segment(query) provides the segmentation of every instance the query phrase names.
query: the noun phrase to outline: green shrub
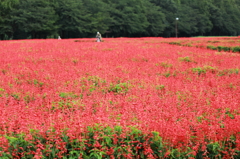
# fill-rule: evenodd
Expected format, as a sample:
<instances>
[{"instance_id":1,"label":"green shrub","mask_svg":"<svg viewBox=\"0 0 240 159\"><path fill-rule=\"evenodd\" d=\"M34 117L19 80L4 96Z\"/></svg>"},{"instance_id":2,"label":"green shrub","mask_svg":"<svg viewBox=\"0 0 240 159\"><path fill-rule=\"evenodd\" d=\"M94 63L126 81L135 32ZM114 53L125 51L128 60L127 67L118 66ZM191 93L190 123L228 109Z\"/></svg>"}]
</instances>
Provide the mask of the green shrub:
<instances>
[{"instance_id":1,"label":"green shrub","mask_svg":"<svg viewBox=\"0 0 240 159\"><path fill-rule=\"evenodd\" d=\"M210 46L207 46L208 49L217 50L217 47L209 45Z\"/></svg>"},{"instance_id":2,"label":"green shrub","mask_svg":"<svg viewBox=\"0 0 240 159\"><path fill-rule=\"evenodd\" d=\"M230 51L230 47L222 46L217 46L218 51L226 51L226 52Z\"/></svg>"},{"instance_id":3,"label":"green shrub","mask_svg":"<svg viewBox=\"0 0 240 159\"><path fill-rule=\"evenodd\" d=\"M186 43L188 44L183 44L183 46L192 47L192 43Z\"/></svg>"},{"instance_id":4,"label":"green shrub","mask_svg":"<svg viewBox=\"0 0 240 159\"><path fill-rule=\"evenodd\" d=\"M226 69L219 71L218 72L218 76L222 76L227 75L228 76L232 74L238 74L239 73L239 69L237 68L233 69Z\"/></svg>"},{"instance_id":5,"label":"green shrub","mask_svg":"<svg viewBox=\"0 0 240 159\"><path fill-rule=\"evenodd\" d=\"M206 70L200 67L196 67L198 68L192 68L193 73L198 73L198 75L205 74L206 72Z\"/></svg>"},{"instance_id":6,"label":"green shrub","mask_svg":"<svg viewBox=\"0 0 240 159\"><path fill-rule=\"evenodd\" d=\"M217 68L215 68L211 66L206 65L206 66L203 67L205 70L213 73L217 72Z\"/></svg>"},{"instance_id":7,"label":"green shrub","mask_svg":"<svg viewBox=\"0 0 240 159\"><path fill-rule=\"evenodd\" d=\"M236 47L232 47L232 52L240 52L240 46L234 46Z\"/></svg>"},{"instance_id":8,"label":"green shrub","mask_svg":"<svg viewBox=\"0 0 240 159\"><path fill-rule=\"evenodd\" d=\"M128 92L129 88L129 84L125 83L121 83L114 85L115 84L111 84L108 90L108 92L112 92L120 94L124 94Z\"/></svg>"},{"instance_id":9,"label":"green shrub","mask_svg":"<svg viewBox=\"0 0 240 159\"><path fill-rule=\"evenodd\" d=\"M171 68L172 66L172 64L170 64L167 62L161 62L160 65L165 68ZM158 64L157 63L157 65L158 65Z\"/></svg>"},{"instance_id":10,"label":"green shrub","mask_svg":"<svg viewBox=\"0 0 240 159\"><path fill-rule=\"evenodd\" d=\"M169 44L176 45L177 45L181 46L181 42L169 42Z\"/></svg>"},{"instance_id":11,"label":"green shrub","mask_svg":"<svg viewBox=\"0 0 240 159\"><path fill-rule=\"evenodd\" d=\"M185 57L181 57L180 56L179 61L186 62L193 62L195 61L191 58L187 56Z\"/></svg>"},{"instance_id":12,"label":"green shrub","mask_svg":"<svg viewBox=\"0 0 240 159\"><path fill-rule=\"evenodd\" d=\"M200 67L192 68L193 73L198 73L198 75L205 74L206 72L210 72L214 73L218 70L217 69L211 66L203 66L205 67Z\"/></svg>"}]
</instances>

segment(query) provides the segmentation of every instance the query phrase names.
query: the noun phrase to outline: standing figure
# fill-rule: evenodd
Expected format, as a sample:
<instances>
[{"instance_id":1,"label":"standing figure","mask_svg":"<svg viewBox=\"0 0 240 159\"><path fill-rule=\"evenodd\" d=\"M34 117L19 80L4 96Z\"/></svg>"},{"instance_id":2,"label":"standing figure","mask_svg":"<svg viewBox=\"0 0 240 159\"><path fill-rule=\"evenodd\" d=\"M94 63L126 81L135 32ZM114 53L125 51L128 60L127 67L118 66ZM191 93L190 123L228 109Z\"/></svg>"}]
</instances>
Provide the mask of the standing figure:
<instances>
[{"instance_id":1,"label":"standing figure","mask_svg":"<svg viewBox=\"0 0 240 159\"><path fill-rule=\"evenodd\" d=\"M97 42L101 42L102 38L100 33L98 31L96 37L97 39L96 40Z\"/></svg>"}]
</instances>

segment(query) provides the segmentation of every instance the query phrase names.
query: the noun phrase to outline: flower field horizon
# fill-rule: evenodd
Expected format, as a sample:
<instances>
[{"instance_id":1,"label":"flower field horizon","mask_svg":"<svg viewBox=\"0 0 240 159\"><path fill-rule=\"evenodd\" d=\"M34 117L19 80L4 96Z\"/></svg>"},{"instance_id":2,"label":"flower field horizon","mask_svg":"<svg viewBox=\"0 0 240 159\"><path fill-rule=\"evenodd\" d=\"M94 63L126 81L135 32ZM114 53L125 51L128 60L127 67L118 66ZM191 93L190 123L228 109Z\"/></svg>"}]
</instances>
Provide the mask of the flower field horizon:
<instances>
[{"instance_id":1,"label":"flower field horizon","mask_svg":"<svg viewBox=\"0 0 240 159\"><path fill-rule=\"evenodd\" d=\"M104 42L96 43L93 39L49 39L0 41L0 155L4 158L116 158L233 158L240 157L240 53L207 49L207 47L172 45L168 42L176 42L177 38L104 38ZM202 45L207 42L222 41L216 38L210 38L201 43L204 38L183 38L188 41L198 41ZM225 46L238 47L240 38L230 39L230 43Z\"/></svg>"}]
</instances>

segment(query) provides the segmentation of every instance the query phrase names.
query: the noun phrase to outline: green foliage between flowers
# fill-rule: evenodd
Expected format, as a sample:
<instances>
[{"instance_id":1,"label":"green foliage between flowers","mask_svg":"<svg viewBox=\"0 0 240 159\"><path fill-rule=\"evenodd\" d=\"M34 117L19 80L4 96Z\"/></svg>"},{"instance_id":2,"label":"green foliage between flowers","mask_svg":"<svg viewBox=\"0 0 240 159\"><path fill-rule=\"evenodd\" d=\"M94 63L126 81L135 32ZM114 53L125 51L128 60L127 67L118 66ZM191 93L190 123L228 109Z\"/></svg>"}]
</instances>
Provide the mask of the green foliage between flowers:
<instances>
[{"instance_id":1,"label":"green foliage between flowers","mask_svg":"<svg viewBox=\"0 0 240 159\"><path fill-rule=\"evenodd\" d=\"M194 157L195 158L199 158L208 157L213 158L217 157L221 158L231 153L229 152L234 152L234 157L240 157L240 151L235 150L236 145L235 144L236 138L233 136L224 142L208 142L205 153L201 150L201 146L195 151L188 146L184 151L178 148L171 147L164 143L158 132L154 132L146 134L134 127L129 127L129 130L125 130L120 126L112 127L95 125L87 127L84 131L73 137L67 133L67 129L60 134L53 130L41 134L39 130L30 130L31 139L27 139L26 134L15 134L4 136L8 142L5 146L7 149L0 146L1 158L20 158L27 159L36 157L36 152L44 159L51 159L55 158L72 159L79 158L90 159L128 158L126 157L137 158L170 158L174 159ZM191 152L196 152L195 155Z\"/></svg>"},{"instance_id":2,"label":"green foliage between flowers","mask_svg":"<svg viewBox=\"0 0 240 159\"><path fill-rule=\"evenodd\" d=\"M161 62L160 65L161 66L165 68L171 68L172 66L173 65L167 62ZM157 67L159 64L156 64Z\"/></svg>"},{"instance_id":3,"label":"green foliage between flowers","mask_svg":"<svg viewBox=\"0 0 240 159\"><path fill-rule=\"evenodd\" d=\"M8 143L1 147L0 148L0 155L2 159L13 158L21 158L23 159L34 158L37 153L44 159L62 158L65 159L76 159L80 157L85 159L120 158L128 158L126 157L139 158L169 158L174 159L194 157L195 158L201 158L205 157L214 158L216 157L221 158L225 156L240 157L240 150L235 150L236 146L236 139L233 135L227 140L223 142L213 142L209 141L204 152L201 150L201 146L195 151L188 146L184 151L178 148L170 147L164 144L158 132L154 132L146 134L134 127L129 127L129 130L124 131L121 126L112 127L95 125L87 127L85 131L76 135L79 137L69 137L72 135L67 135L67 129L60 134L53 129L42 134L37 130L30 130L31 139L27 139L26 134L15 134L3 136L7 139Z\"/></svg>"},{"instance_id":4,"label":"green foliage between flowers","mask_svg":"<svg viewBox=\"0 0 240 159\"><path fill-rule=\"evenodd\" d=\"M230 51L230 47L222 46L217 46L218 51L222 51L229 52Z\"/></svg>"},{"instance_id":5,"label":"green foliage between flowers","mask_svg":"<svg viewBox=\"0 0 240 159\"><path fill-rule=\"evenodd\" d=\"M0 97L2 97L4 92L6 91L2 88L0 88Z\"/></svg>"},{"instance_id":6,"label":"green foliage between flowers","mask_svg":"<svg viewBox=\"0 0 240 159\"><path fill-rule=\"evenodd\" d=\"M192 68L192 72L194 73L198 73L198 75L204 74L208 71L209 72L215 73L217 70L217 69L211 66L203 66L205 67L200 67Z\"/></svg>"},{"instance_id":7,"label":"green foliage between flowers","mask_svg":"<svg viewBox=\"0 0 240 159\"><path fill-rule=\"evenodd\" d=\"M181 46L182 45L181 42L169 42L169 44L176 45L180 45Z\"/></svg>"},{"instance_id":8,"label":"green foliage between flowers","mask_svg":"<svg viewBox=\"0 0 240 159\"><path fill-rule=\"evenodd\" d=\"M185 57L181 57L180 56L179 61L186 62L193 62L195 61L191 58L187 56Z\"/></svg>"},{"instance_id":9,"label":"green foliage between flowers","mask_svg":"<svg viewBox=\"0 0 240 159\"><path fill-rule=\"evenodd\" d=\"M221 51L230 52L228 51L236 52L240 52L240 47L238 46L233 47L221 46L212 46L210 45L206 47L209 49Z\"/></svg>"},{"instance_id":10,"label":"green foliage between flowers","mask_svg":"<svg viewBox=\"0 0 240 159\"><path fill-rule=\"evenodd\" d=\"M210 46L207 46L208 49L217 50L217 47L209 45Z\"/></svg>"},{"instance_id":11,"label":"green foliage between flowers","mask_svg":"<svg viewBox=\"0 0 240 159\"><path fill-rule=\"evenodd\" d=\"M219 76L228 76L232 74L237 74L239 73L239 69L238 68L226 69L222 70L218 70L217 68L210 66L203 66L205 67L200 67L192 68L192 72L194 73L198 73L198 75L201 75L206 73L207 72L215 73Z\"/></svg>"},{"instance_id":12,"label":"green foliage between flowers","mask_svg":"<svg viewBox=\"0 0 240 159\"><path fill-rule=\"evenodd\" d=\"M114 157L115 158L126 158L126 156L139 156L142 158L147 158L148 155L152 155L157 158L161 157L161 155L164 155L165 151L163 147L162 140L157 132L153 132L149 134L145 134L141 131L133 127L129 128L130 130L125 132L121 126L115 126L114 128L108 127L102 127L97 125L95 126L89 127L83 132L79 134L80 138L70 138L66 133L62 133L59 137L54 131L48 131L44 134L40 134L38 130L31 130L32 140L25 139L27 135L21 134L15 134L11 136L5 136L9 144L7 152L3 152L0 156L11 158L17 157L24 158L33 158L35 154L40 149L42 158L76 158L81 157L86 159L91 158L91 159L106 158ZM162 150L162 154L158 154L159 150ZM4 150L0 148L1 151Z\"/></svg>"},{"instance_id":13,"label":"green foliage between flowers","mask_svg":"<svg viewBox=\"0 0 240 159\"><path fill-rule=\"evenodd\" d=\"M129 84L125 83L121 83L114 85L115 84L111 84L108 90L110 92L119 93L120 94L124 94L128 92L129 88Z\"/></svg>"},{"instance_id":14,"label":"green foliage between flowers","mask_svg":"<svg viewBox=\"0 0 240 159\"><path fill-rule=\"evenodd\" d=\"M232 74L238 74L239 73L239 69L238 68L235 68L231 69L225 69L218 72L218 76L224 76L228 75L228 76Z\"/></svg>"},{"instance_id":15,"label":"green foliage between flowers","mask_svg":"<svg viewBox=\"0 0 240 159\"><path fill-rule=\"evenodd\" d=\"M229 51L236 52L240 52L240 47L238 46L231 47L223 46L216 46L208 45L207 48L208 49L220 51L231 52ZM183 46L193 47L192 46L192 44L191 43L185 44L181 44L181 42L168 42L168 44ZM197 46L199 45L195 46L198 47L202 48L202 46ZM192 62L190 61L184 61L187 62ZM181 58L180 61L182 61ZM215 42L211 42L214 43L215 43ZM219 41L215 41L217 42Z\"/></svg>"},{"instance_id":16,"label":"green foliage between flowers","mask_svg":"<svg viewBox=\"0 0 240 159\"><path fill-rule=\"evenodd\" d=\"M232 52L240 52L240 46L236 46L231 48L232 50Z\"/></svg>"}]
</instances>

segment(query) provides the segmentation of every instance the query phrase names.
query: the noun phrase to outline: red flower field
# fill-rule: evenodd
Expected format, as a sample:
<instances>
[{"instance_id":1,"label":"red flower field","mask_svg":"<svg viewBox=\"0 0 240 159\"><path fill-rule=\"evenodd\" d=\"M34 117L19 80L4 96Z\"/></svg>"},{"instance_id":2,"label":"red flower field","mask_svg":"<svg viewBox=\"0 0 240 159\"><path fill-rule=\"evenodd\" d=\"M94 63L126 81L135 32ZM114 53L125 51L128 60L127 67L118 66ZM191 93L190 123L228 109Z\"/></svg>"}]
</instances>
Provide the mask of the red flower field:
<instances>
[{"instance_id":1,"label":"red flower field","mask_svg":"<svg viewBox=\"0 0 240 159\"><path fill-rule=\"evenodd\" d=\"M176 41L176 38L169 39L159 38L107 38L101 43L95 43L94 39L42 40L22 40L0 41L0 156L8 158L126 158L178 158L182 157L189 158L240 157L240 54L208 49L204 47L191 47L167 44L163 42ZM217 41L212 38L208 41Z\"/></svg>"}]
</instances>

